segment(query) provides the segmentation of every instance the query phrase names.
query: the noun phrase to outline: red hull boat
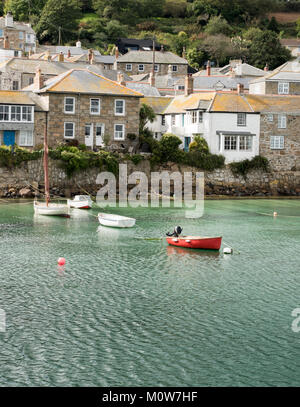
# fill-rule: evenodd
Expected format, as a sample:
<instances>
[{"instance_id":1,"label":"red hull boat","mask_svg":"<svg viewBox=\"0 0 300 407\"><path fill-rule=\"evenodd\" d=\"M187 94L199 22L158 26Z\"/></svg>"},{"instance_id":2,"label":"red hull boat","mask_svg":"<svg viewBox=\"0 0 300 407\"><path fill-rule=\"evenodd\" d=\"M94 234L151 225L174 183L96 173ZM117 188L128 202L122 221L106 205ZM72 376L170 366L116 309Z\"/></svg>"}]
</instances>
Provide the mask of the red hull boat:
<instances>
[{"instance_id":1,"label":"red hull boat","mask_svg":"<svg viewBox=\"0 0 300 407\"><path fill-rule=\"evenodd\" d=\"M190 236L186 236L184 237L167 237L166 239L168 243L169 244L175 246L189 248L198 249L202 249L219 250L221 246L222 238L223 237L208 237Z\"/></svg>"}]
</instances>

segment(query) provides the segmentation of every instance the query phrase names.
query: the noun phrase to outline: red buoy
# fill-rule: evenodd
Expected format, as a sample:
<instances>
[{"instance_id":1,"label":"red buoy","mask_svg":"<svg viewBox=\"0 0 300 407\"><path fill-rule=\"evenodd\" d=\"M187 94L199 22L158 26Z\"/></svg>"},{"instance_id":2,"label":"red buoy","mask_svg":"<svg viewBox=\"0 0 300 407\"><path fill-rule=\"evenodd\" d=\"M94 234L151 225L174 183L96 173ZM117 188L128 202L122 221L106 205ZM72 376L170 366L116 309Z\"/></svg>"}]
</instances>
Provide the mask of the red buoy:
<instances>
[{"instance_id":1,"label":"red buoy","mask_svg":"<svg viewBox=\"0 0 300 407\"><path fill-rule=\"evenodd\" d=\"M58 262L58 265L61 266L65 265L66 262L65 258L61 257L60 257L57 262Z\"/></svg>"}]
</instances>

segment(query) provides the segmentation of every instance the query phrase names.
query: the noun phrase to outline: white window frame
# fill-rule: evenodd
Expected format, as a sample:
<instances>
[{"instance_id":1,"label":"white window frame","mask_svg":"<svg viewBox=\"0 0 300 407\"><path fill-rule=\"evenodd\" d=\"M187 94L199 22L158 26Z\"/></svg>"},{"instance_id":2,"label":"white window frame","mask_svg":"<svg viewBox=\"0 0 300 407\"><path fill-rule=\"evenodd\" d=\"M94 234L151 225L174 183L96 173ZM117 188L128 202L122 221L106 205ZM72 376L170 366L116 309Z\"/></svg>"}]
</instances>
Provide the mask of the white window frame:
<instances>
[{"instance_id":1,"label":"white window frame","mask_svg":"<svg viewBox=\"0 0 300 407\"><path fill-rule=\"evenodd\" d=\"M67 114L75 114L75 98L73 97L66 96L64 99L64 113ZM72 99L73 101L73 109L72 111L68 111L66 110L66 106L70 104L65 103L67 102L67 99Z\"/></svg>"},{"instance_id":2,"label":"white window frame","mask_svg":"<svg viewBox=\"0 0 300 407\"><path fill-rule=\"evenodd\" d=\"M24 38L24 32L23 31L19 31L19 40L23 40Z\"/></svg>"},{"instance_id":3,"label":"white window frame","mask_svg":"<svg viewBox=\"0 0 300 407\"><path fill-rule=\"evenodd\" d=\"M270 149L275 150L283 150L285 148L284 145L285 144L284 139L285 136L281 135L270 136Z\"/></svg>"},{"instance_id":4,"label":"white window frame","mask_svg":"<svg viewBox=\"0 0 300 407\"><path fill-rule=\"evenodd\" d=\"M64 122L64 138L67 139L74 139L75 137L75 123L73 122ZM66 136L66 132L70 130L68 129L67 131L66 126L68 124L72 124L73 126L72 133L74 134L71 136Z\"/></svg>"},{"instance_id":5,"label":"white window frame","mask_svg":"<svg viewBox=\"0 0 300 407\"><path fill-rule=\"evenodd\" d=\"M33 145L33 131L31 130L20 130L19 135L19 146L28 147L32 147Z\"/></svg>"},{"instance_id":6,"label":"white window frame","mask_svg":"<svg viewBox=\"0 0 300 407\"><path fill-rule=\"evenodd\" d=\"M96 146L102 146L104 143L103 136L104 138L105 130L105 124L103 123L96 123L95 126L95 134ZM101 135L99 136L97 136L97 128L101 128ZM97 142L99 141L99 138L101 138L101 142Z\"/></svg>"},{"instance_id":7,"label":"white window frame","mask_svg":"<svg viewBox=\"0 0 300 407\"><path fill-rule=\"evenodd\" d=\"M273 114L269 113L268 115L267 113L267 121L269 122L273 122L274 120Z\"/></svg>"},{"instance_id":8,"label":"white window frame","mask_svg":"<svg viewBox=\"0 0 300 407\"><path fill-rule=\"evenodd\" d=\"M144 72L144 64L138 64L138 71L140 72ZM143 67L142 68L142 69L139 68Z\"/></svg>"},{"instance_id":9,"label":"white window frame","mask_svg":"<svg viewBox=\"0 0 300 407\"><path fill-rule=\"evenodd\" d=\"M6 122L33 123L34 121L34 110L33 106L23 105L5 105L1 104L0 107L1 112L0 113L0 122ZM16 116L17 112L13 112L11 111L18 106L21 110L21 116L19 116L20 120L17 120ZM6 115L7 119L1 119L1 115Z\"/></svg>"},{"instance_id":10,"label":"white window frame","mask_svg":"<svg viewBox=\"0 0 300 407\"><path fill-rule=\"evenodd\" d=\"M286 95L289 94L289 82L279 82L278 85L278 94L282 94Z\"/></svg>"},{"instance_id":11,"label":"white window frame","mask_svg":"<svg viewBox=\"0 0 300 407\"><path fill-rule=\"evenodd\" d=\"M245 127L247 124L247 117L246 113L240 112L241 113L237 113L237 126L241 127Z\"/></svg>"},{"instance_id":12,"label":"white window frame","mask_svg":"<svg viewBox=\"0 0 300 407\"><path fill-rule=\"evenodd\" d=\"M125 125L121 123L115 123L114 126L114 140L118 141L122 141L125 140ZM122 126L122 131L118 130L117 131L117 126ZM117 134L120 133L122 134L122 137L117 137Z\"/></svg>"},{"instance_id":13,"label":"white window frame","mask_svg":"<svg viewBox=\"0 0 300 407\"><path fill-rule=\"evenodd\" d=\"M238 145L239 151L252 151L253 145L253 136L248 135L244 135L242 134L240 135L239 136ZM241 148L241 138L245 138L244 144L245 148Z\"/></svg>"},{"instance_id":14,"label":"white window frame","mask_svg":"<svg viewBox=\"0 0 300 407\"><path fill-rule=\"evenodd\" d=\"M197 111L191 111L191 123L193 124L197 123Z\"/></svg>"},{"instance_id":15,"label":"white window frame","mask_svg":"<svg viewBox=\"0 0 300 407\"><path fill-rule=\"evenodd\" d=\"M238 144L239 140L238 135L224 135L224 151L238 151ZM229 148L226 148L226 138L229 138L229 145L228 143ZM234 145L235 143L235 148L230 148ZM234 140L235 142L232 141Z\"/></svg>"},{"instance_id":16,"label":"white window frame","mask_svg":"<svg viewBox=\"0 0 300 407\"><path fill-rule=\"evenodd\" d=\"M114 106L115 115L118 116L125 116L125 100L123 99L115 99ZM122 102L123 104L123 109L122 113L117 112L117 102Z\"/></svg>"},{"instance_id":17,"label":"white window frame","mask_svg":"<svg viewBox=\"0 0 300 407\"><path fill-rule=\"evenodd\" d=\"M176 114L171 114L171 126L175 126L176 124Z\"/></svg>"},{"instance_id":18,"label":"white window frame","mask_svg":"<svg viewBox=\"0 0 300 407\"><path fill-rule=\"evenodd\" d=\"M128 63L129 64L126 64L125 70L128 71L132 71L132 64Z\"/></svg>"},{"instance_id":19,"label":"white window frame","mask_svg":"<svg viewBox=\"0 0 300 407\"><path fill-rule=\"evenodd\" d=\"M203 112L199 111L198 114L198 123L203 123Z\"/></svg>"},{"instance_id":20,"label":"white window frame","mask_svg":"<svg viewBox=\"0 0 300 407\"><path fill-rule=\"evenodd\" d=\"M287 116L284 114L278 114L278 129L286 129L287 127Z\"/></svg>"},{"instance_id":21,"label":"white window frame","mask_svg":"<svg viewBox=\"0 0 300 407\"><path fill-rule=\"evenodd\" d=\"M162 115L161 118L161 125L164 126L166 125L166 120L165 115Z\"/></svg>"},{"instance_id":22,"label":"white window frame","mask_svg":"<svg viewBox=\"0 0 300 407\"><path fill-rule=\"evenodd\" d=\"M101 107L101 103L100 98L90 98L90 114L93 115L100 115ZM97 111L92 111L92 101L98 101L98 107Z\"/></svg>"},{"instance_id":23,"label":"white window frame","mask_svg":"<svg viewBox=\"0 0 300 407\"><path fill-rule=\"evenodd\" d=\"M172 72L178 72L178 66L176 65L172 65Z\"/></svg>"}]
</instances>

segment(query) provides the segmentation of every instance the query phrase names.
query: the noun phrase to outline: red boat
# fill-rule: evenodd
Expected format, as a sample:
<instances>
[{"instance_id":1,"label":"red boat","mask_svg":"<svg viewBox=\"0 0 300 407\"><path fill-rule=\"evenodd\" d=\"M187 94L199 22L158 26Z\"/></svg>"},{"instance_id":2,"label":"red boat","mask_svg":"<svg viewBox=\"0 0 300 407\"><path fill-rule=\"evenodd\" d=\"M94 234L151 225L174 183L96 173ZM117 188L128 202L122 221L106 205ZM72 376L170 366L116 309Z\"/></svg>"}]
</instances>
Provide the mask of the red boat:
<instances>
[{"instance_id":1,"label":"red boat","mask_svg":"<svg viewBox=\"0 0 300 407\"><path fill-rule=\"evenodd\" d=\"M169 244L175 246L189 248L198 249L202 249L219 250L221 246L222 238L223 237L208 237L190 236L186 236L184 237L167 237L166 239L168 243Z\"/></svg>"}]
</instances>

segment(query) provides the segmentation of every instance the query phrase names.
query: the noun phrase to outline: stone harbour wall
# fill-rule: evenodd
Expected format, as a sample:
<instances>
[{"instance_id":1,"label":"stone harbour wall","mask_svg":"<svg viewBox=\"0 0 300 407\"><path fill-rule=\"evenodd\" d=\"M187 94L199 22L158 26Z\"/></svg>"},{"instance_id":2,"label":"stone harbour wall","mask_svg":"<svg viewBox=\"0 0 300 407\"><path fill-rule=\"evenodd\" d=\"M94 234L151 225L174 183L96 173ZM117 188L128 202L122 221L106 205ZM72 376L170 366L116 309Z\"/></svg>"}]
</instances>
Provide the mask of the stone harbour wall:
<instances>
[{"instance_id":1,"label":"stone harbour wall","mask_svg":"<svg viewBox=\"0 0 300 407\"><path fill-rule=\"evenodd\" d=\"M265 173L260 171L254 171L249 173L246 180L241 176L234 176L228 167L210 172L205 172L205 192L206 196L221 196L219 195L240 197L247 196L300 196L300 171L276 172ZM6 168L0 167L0 198L6 198L33 197L43 193L44 189L44 183L43 164L41 159L24 163L19 167L11 170ZM78 173L69 178L59 166L59 162L49 159L49 180L52 196L62 197L85 193L96 194L100 187L96 184L96 180L99 170L95 168ZM194 174L200 170L186 166L182 166L172 163L168 163L153 169L156 171L167 171L170 173L176 171L183 173L191 170ZM128 175L134 171L141 171L146 174L150 184L150 164L148 160L144 160L136 166L130 161L127 162L128 166Z\"/></svg>"}]
</instances>

